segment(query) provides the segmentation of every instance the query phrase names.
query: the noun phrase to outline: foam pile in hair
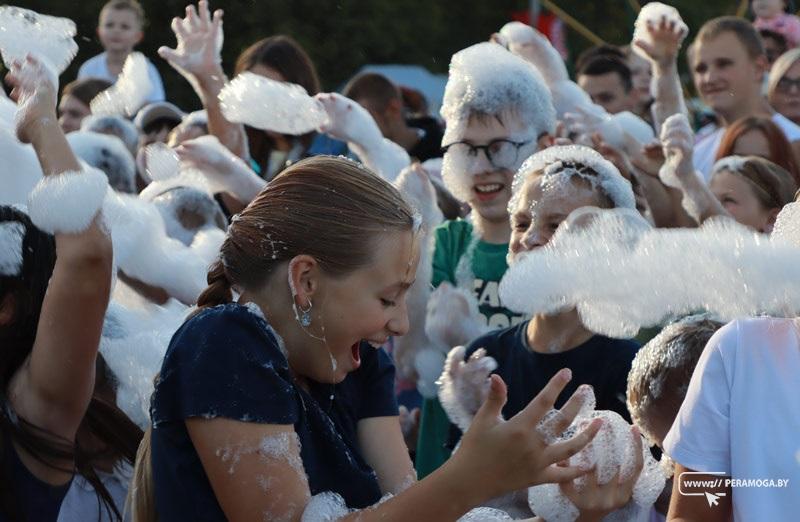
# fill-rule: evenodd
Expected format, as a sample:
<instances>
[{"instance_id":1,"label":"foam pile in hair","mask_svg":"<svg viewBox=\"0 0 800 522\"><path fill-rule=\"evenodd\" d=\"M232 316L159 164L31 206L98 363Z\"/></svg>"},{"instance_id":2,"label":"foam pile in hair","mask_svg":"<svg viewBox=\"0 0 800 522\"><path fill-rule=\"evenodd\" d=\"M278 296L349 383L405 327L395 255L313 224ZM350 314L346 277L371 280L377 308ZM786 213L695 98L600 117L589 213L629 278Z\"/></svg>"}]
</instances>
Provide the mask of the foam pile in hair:
<instances>
[{"instance_id":1,"label":"foam pile in hair","mask_svg":"<svg viewBox=\"0 0 800 522\"><path fill-rule=\"evenodd\" d=\"M130 152L121 139L116 136L101 133L86 131L75 131L67 134L66 138L75 155L92 167L99 169L105 173L112 188L120 192L133 193L136 189L136 168L135 161Z\"/></svg>"},{"instance_id":2,"label":"foam pile in hair","mask_svg":"<svg viewBox=\"0 0 800 522\"><path fill-rule=\"evenodd\" d=\"M76 33L76 26L71 19L43 15L30 10L11 6L0 6L0 48L5 66L8 70L14 61L23 62L29 54L35 56L58 76L64 71L77 54L78 46L74 40Z\"/></svg>"},{"instance_id":3,"label":"foam pile in hair","mask_svg":"<svg viewBox=\"0 0 800 522\"><path fill-rule=\"evenodd\" d=\"M605 210L586 208L576 210L562 223L547 246L528 253L509 268L500 284L500 297L507 307L518 312L551 314L576 307L584 325L592 331L613 337L626 338L634 336L640 328L660 324L669 316L685 315L701 309L720 317L724 321L766 313L786 317L795 315L800 309L800 249L785 237L797 240L797 208L791 206L779 229L786 230L771 240L730 220L713 220L696 229L654 229L634 211L627 209Z\"/></svg>"},{"instance_id":4,"label":"foam pile in hair","mask_svg":"<svg viewBox=\"0 0 800 522\"><path fill-rule=\"evenodd\" d=\"M460 139L471 113L478 112L493 116L512 110L518 114L521 121L529 125L531 134L534 140L542 133L553 133L555 129L555 114L551 96L540 73L529 63L495 43L484 42L472 46L455 53L451 59L448 80L445 90L441 113L446 125L443 144Z\"/></svg>"},{"instance_id":5,"label":"foam pile in hair","mask_svg":"<svg viewBox=\"0 0 800 522\"><path fill-rule=\"evenodd\" d=\"M146 103L147 97L152 90L153 86L148 73L148 63L144 55L138 52L131 52L125 61L122 71L114 85L98 94L90 103L91 114L102 115L106 114L115 115L124 115L131 118Z\"/></svg>"},{"instance_id":6,"label":"foam pile in hair","mask_svg":"<svg viewBox=\"0 0 800 522\"><path fill-rule=\"evenodd\" d=\"M525 181L532 173L539 172L543 174L542 184L554 184L556 178L568 178L574 175L587 180L595 187L599 186L611 199L616 208L636 209L635 199L630 182L623 177L615 166L596 151L588 147L576 145L550 147L538 152L527 159L516 173L513 180L512 189L513 194L508 206L509 214L514 212L521 196L521 189ZM576 169L572 165L581 165L594 171L593 173L585 172L581 169Z\"/></svg>"},{"instance_id":7,"label":"foam pile in hair","mask_svg":"<svg viewBox=\"0 0 800 522\"><path fill-rule=\"evenodd\" d=\"M244 124L261 129L292 135L301 135L315 130L325 123L327 116L320 103L309 95L302 86L285 82L280 82L249 72L243 72L225 85L220 93L219 98L224 115L230 121Z\"/></svg>"}]
</instances>

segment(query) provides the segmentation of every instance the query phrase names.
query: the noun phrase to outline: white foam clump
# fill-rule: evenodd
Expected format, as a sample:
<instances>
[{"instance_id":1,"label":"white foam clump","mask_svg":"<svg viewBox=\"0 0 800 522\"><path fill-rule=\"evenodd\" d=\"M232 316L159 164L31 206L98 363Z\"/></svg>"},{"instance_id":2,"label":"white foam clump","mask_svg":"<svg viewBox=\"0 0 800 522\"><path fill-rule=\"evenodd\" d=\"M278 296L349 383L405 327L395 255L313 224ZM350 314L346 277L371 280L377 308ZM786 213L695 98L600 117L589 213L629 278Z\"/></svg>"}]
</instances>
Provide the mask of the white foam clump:
<instances>
[{"instance_id":1,"label":"white foam clump","mask_svg":"<svg viewBox=\"0 0 800 522\"><path fill-rule=\"evenodd\" d=\"M14 221L0 222L0 276L16 276L20 273L23 263L22 247L25 234L25 227L22 223Z\"/></svg>"},{"instance_id":2,"label":"white foam clump","mask_svg":"<svg viewBox=\"0 0 800 522\"><path fill-rule=\"evenodd\" d=\"M83 170L52 175L42 178L29 195L28 202L29 215L33 223L40 229L49 233L78 233L87 229L102 206L108 189L107 177L101 170L84 166Z\"/></svg>"},{"instance_id":3,"label":"white foam clump","mask_svg":"<svg viewBox=\"0 0 800 522\"><path fill-rule=\"evenodd\" d=\"M224 238L224 232L227 227L227 221L221 208L211 195L191 187L179 186L167 190L152 198L152 203L159 211L164 222L168 236L178 240L185 245L196 249L205 250L216 245L217 252Z\"/></svg>"},{"instance_id":4,"label":"white foam clump","mask_svg":"<svg viewBox=\"0 0 800 522\"><path fill-rule=\"evenodd\" d=\"M197 253L177 240L167 236L163 219L153 204L133 196L109 192L103 207L103 212L106 223L110 228L116 265L127 275L150 285L164 289L170 295L185 303L194 303L199 295L206 286L206 275L208 262L200 257Z\"/></svg>"},{"instance_id":5,"label":"white foam clump","mask_svg":"<svg viewBox=\"0 0 800 522\"><path fill-rule=\"evenodd\" d=\"M500 29L499 33L508 40L510 50L535 65L549 85L569 79L568 71L561 56L545 36L538 31L523 23L515 21L506 24Z\"/></svg>"},{"instance_id":6,"label":"white foam clump","mask_svg":"<svg viewBox=\"0 0 800 522\"><path fill-rule=\"evenodd\" d=\"M162 306L147 301L125 284L118 280L115 285L111 300L106 314L100 346L100 351L117 381L117 405L137 424L144 430L150 423L149 407L154 385L154 379L160 368L171 337L183 321L189 308L173 299Z\"/></svg>"},{"instance_id":7,"label":"white foam clump","mask_svg":"<svg viewBox=\"0 0 800 522\"><path fill-rule=\"evenodd\" d=\"M498 522L502 521L513 520L511 516L504 511L495 508L487 507L479 507L473 509L458 519L458 522Z\"/></svg>"},{"instance_id":8,"label":"white foam clump","mask_svg":"<svg viewBox=\"0 0 800 522\"><path fill-rule=\"evenodd\" d=\"M12 62L16 61L23 62L29 54L43 60L57 77L65 70L77 53L79 47L74 40L76 33L75 23L70 19L39 14L31 10L10 6L1 6L0 11L0 48L6 68L10 68Z\"/></svg>"},{"instance_id":9,"label":"white foam clump","mask_svg":"<svg viewBox=\"0 0 800 522\"><path fill-rule=\"evenodd\" d=\"M179 171L180 160L177 154L172 148L161 142L156 142L146 146L144 152L146 160L145 172L148 177L150 182L164 181L178 175Z\"/></svg>"},{"instance_id":10,"label":"white foam clump","mask_svg":"<svg viewBox=\"0 0 800 522\"><path fill-rule=\"evenodd\" d=\"M650 2L642 7L634 24L634 30L632 42L643 41L651 46L656 46L647 29L648 22L655 28L660 25L662 18L666 20L667 24L674 23L676 30L682 34L681 41L688 33L688 27L682 19L678 10L674 7L658 2ZM636 45L631 45L631 48L638 54L646 59L650 59L645 52Z\"/></svg>"},{"instance_id":11,"label":"white foam clump","mask_svg":"<svg viewBox=\"0 0 800 522\"><path fill-rule=\"evenodd\" d=\"M425 332L429 343L415 354L414 366L418 375L417 389L425 397L436 397L438 390L436 383L442 373L445 361L445 355L455 346L465 345L485 332L487 328L479 312L477 301L473 295L467 291L444 282L431 293L428 300L425 321Z\"/></svg>"},{"instance_id":12,"label":"white foam clump","mask_svg":"<svg viewBox=\"0 0 800 522\"><path fill-rule=\"evenodd\" d=\"M325 123L327 119L326 113L318 101L311 97L302 86L285 82L280 82L249 72L242 72L222 88L219 98L224 115L230 121L284 134L301 135L315 130Z\"/></svg>"},{"instance_id":13,"label":"white foam clump","mask_svg":"<svg viewBox=\"0 0 800 522\"><path fill-rule=\"evenodd\" d=\"M91 131L75 131L67 134L66 138L74 154L92 167L99 169L105 173L112 188L120 192L133 193L136 189L136 168L135 161L129 150L119 137Z\"/></svg>"},{"instance_id":14,"label":"white foam clump","mask_svg":"<svg viewBox=\"0 0 800 522\"><path fill-rule=\"evenodd\" d=\"M550 93L540 73L529 63L495 43L483 42L454 53L450 63L449 75L440 112L447 125L442 143L448 143L460 139L472 113L479 112L494 116L513 110L530 128L533 140L543 133L554 133L556 116Z\"/></svg>"},{"instance_id":15,"label":"white foam clump","mask_svg":"<svg viewBox=\"0 0 800 522\"><path fill-rule=\"evenodd\" d=\"M138 52L133 52L128 55L121 73L113 86L101 92L90 102L91 114L102 115L106 114L115 115L123 115L131 117L146 103L147 98L153 87L148 72L148 62L144 55Z\"/></svg>"},{"instance_id":16,"label":"white foam clump","mask_svg":"<svg viewBox=\"0 0 800 522\"><path fill-rule=\"evenodd\" d=\"M352 512L347 506L342 496L337 493L329 491L313 495L306 506L301 519L302 522L334 522L346 516Z\"/></svg>"},{"instance_id":17,"label":"white foam clump","mask_svg":"<svg viewBox=\"0 0 800 522\"><path fill-rule=\"evenodd\" d=\"M465 348L460 345L451 350L447 357L443 371L437 383L439 387L438 395L440 402L450 421L457 425L463 433L467 431L475 415L488 396L490 383L489 376L497 367L497 362L491 357L486 355L485 349L478 349L465 361Z\"/></svg>"},{"instance_id":18,"label":"white foam clump","mask_svg":"<svg viewBox=\"0 0 800 522\"><path fill-rule=\"evenodd\" d=\"M419 259L415 283L410 288L406 297L410 329L405 335L395 338L393 356L400 376L411 379L415 373L414 362L416 353L430 344L425 332L426 306L431 292L430 287L432 276L432 258L434 246L433 231L444 219L436 200L436 194L426 172L417 168L408 168L403 170L394 184L398 190L417 212L422 220L418 231Z\"/></svg>"},{"instance_id":19,"label":"white foam clump","mask_svg":"<svg viewBox=\"0 0 800 522\"><path fill-rule=\"evenodd\" d=\"M728 171L734 173L740 172L745 165L747 158L742 156L734 155L721 158L713 165L711 173L712 176L721 171Z\"/></svg>"},{"instance_id":20,"label":"white foam clump","mask_svg":"<svg viewBox=\"0 0 800 522\"><path fill-rule=\"evenodd\" d=\"M636 209L635 199L630 182L623 177L614 165L593 149L578 145L567 145L550 147L538 152L527 159L516 173L512 185L512 197L509 202L508 209L511 214L516 210L522 193L521 189L526 179L533 173L541 173L543 178L542 184L552 183L556 177L571 176L576 175L588 181L595 187L600 187L612 201L616 208Z\"/></svg>"},{"instance_id":21,"label":"white foam clump","mask_svg":"<svg viewBox=\"0 0 800 522\"><path fill-rule=\"evenodd\" d=\"M566 309L577 308L583 323L591 331L614 337L626 338L635 335L639 328L659 324L669 316L684 315L700 309L716 315L723 321L766 313L793 317L800 309L800 249L780 237L772 240L729 220L714 220L697 229L654 229L637 213L629 209L600 210L583 208L572 213L545 247L530 252L508 270L500 284L500 297L510 309L522 312L551 314Z\"/></svg>"},{"instance_id":22,"label":"white foam clump","mask_svg":"<svg viewBox=\"0 0 800 522\"><path fill-rule=\"evenodd\" d=\"M773 242L781 242L795 246L800 247L800 202L793 202L784 206L776 219L773 230L770 237Z\"/></svg>"},{"instance_id":23,"label":"white foam clump","mask_svg":"<svg viewBox=\"0 0 800 522\"><path fill-rule=\"evenodd\" d=\"M633 476L635 470L637 449L631 431L631 426L617 412L602 410L596 412L583 407L566 432L555 438L554 442L567 440L587 427L596 418L601 418L603 423L595 438L576 454L568 459L568 465L588 469L594 468L599 484L606 484L618 474L619 479L626 480ZM632 498L626 506L606 516L603 520L607 522L636 520L649 510L663 489L666 477L644 443L641 452L644 466L634 486ZM580 512L563 493L557 484L540 484L528 489L529 505L532 511L549 522L572 522L578 518ZM587 476L581 476L575 480L575 487L579 492L586 487ZM585 393L593 395L590 388Z\"/></svg>"},{"instance_id":24,"label":"white foam clump","mask_svg":"<svg viewBox=\"0 0 800 522\"><path fill-rule=\"evenodd\" d=\"M0 168L0 204L7 205L17 205L26 204L30 193L42 178L42 170L32 146L20 143L15 137L13 129L0 126L0 156L6 164L14 168Z\"/></svg>"}]
</instances>

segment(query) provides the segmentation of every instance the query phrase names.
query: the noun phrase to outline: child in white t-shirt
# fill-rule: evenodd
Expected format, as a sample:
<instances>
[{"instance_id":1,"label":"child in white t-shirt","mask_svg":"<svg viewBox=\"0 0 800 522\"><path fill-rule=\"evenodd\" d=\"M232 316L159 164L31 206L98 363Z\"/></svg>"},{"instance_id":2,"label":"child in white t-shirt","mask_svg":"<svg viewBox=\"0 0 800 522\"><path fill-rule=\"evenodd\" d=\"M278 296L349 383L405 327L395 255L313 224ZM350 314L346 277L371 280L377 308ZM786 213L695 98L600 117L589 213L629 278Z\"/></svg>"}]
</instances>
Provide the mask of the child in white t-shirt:
<instances>
[{"instance_id":1,"label":"child in white t-shirt","mask_svg":"<svg viewBox=\"0 0 800 522\"><path fill-rule=\"evenodd\" d=\"M135 0L111 0L105 4L100 13L97 34L105 51L83 63L78 71L78 78L93 77L105 79L112 82L116 81L128 56L143 38L144 12L140 4ZM149 103L165 100L165 95L162 80L155 66L148 59L148 75L153 86L146 100Z\"/></svg>"},{"instance_id":2,"label":"child in white t-shirt","mask_svg":"<svg viewBox=\"0 0 800 522\"><path fill-rule=\"evenodd\" d=\"M674 485L668 519L713 521L734 519L738 521L767 520L773 521L796 520L800 511L800 368L800 324L797 319L756 318L734 321L721 329L710 339L697 365L679 413L663 444L666 453L676 462ZM688 481L712 481L702 484Z\"/></svg>"}]
</instances>

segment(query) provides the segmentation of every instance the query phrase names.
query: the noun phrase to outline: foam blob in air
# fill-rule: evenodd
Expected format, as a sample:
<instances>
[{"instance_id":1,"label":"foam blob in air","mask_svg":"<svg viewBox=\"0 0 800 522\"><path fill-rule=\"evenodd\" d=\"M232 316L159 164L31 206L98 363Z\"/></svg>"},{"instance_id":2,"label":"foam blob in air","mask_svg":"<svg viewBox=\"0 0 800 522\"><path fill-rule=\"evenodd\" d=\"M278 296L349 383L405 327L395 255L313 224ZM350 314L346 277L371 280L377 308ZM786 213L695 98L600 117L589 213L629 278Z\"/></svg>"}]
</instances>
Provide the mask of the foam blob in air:
<instances>
[{"instance_id":1,"label":"foam blob in air","mask_svg":"<svg viewBox=\"0 0 800 522\"><path fill-rule=\"evenodd\" d=\"M794 236L783 232L771 240L730 220L712 220L697 229L654 229L634 211L627 209L604 210L584 208L574 211L559 228L547 246L528 253L508 270L500 285L500 297L511 310L549 314L575 307L585 326L595 332L615 337L626 338L635 335L639 328L659 324L669 317L705 310L724 321L766 313L792 317L800 308L800 248L784 238ZM796 217L795 207L790 207L791 217Z\"/></svg>"},{"instance_id":2,"label":"foam blob in air","mask_svg":"<svg viewBox=\"0 0 800 522\"><path fill-rule=\"evenodd\" d=\"M57 76L65 70L77 53L78 47L74 39L76 32L76 26L71 19L43 15L30 10L11 6L1 6L0 11L0 48L6 68L10 68L12 61L24 61L27 55L33 55L44 61L54 72Z\"/></svg>"},{"instance_id":3,"label":"foam blob in air","mask_svg":"<svg viewBox=\"0 0 800 522\"><path fill-rule=\"evenodd\" d=\"M232 122L241 123L261 129L292 135L301 135L315 130L325 123L327 119L325 111L317 100L309 96L302 86L285 82L280 82L249 72L243 72L237 76L223 88L219 95L219 99L225 117Z\"/></svg>"},{"instance_id":4,"label":"foam blob in air","mask_svg":"<svg viewBox=\"0 0 800 522\"><path fill-rule=\"evenodd\" d=\"M144 55L138 52L131 52L125 62L122 71L114 85L98 94L90 103L91 113L98 115L123 115L131 117L146 103L147 98L153 87L148 72L148 63Z\"/></svg>"}]
</instances>

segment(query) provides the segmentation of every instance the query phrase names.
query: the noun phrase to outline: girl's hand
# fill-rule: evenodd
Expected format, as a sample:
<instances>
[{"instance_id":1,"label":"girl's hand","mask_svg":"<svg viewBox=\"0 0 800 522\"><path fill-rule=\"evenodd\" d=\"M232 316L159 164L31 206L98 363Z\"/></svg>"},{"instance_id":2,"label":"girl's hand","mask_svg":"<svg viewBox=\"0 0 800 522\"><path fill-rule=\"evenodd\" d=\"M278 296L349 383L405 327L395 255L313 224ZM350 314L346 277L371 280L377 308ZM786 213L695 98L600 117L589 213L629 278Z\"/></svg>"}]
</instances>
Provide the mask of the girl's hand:
<instances>
[{"instance_id":1,"label":"girl's hand","mask_svg":"<svg viewBox=\"0 0 800 522\"><path fill-rule=\"evenodd\" d=\"M502 420L501 411L507 399L507 388L499 376L491 375L488 398L475 416L469 429L462 439L460 448L449 461L456 479L466 482L480 502L514 491L547 482L558 483L572 480L588 471L575 467L556 465L565 461L582 449L597 433L603 421L599 419L593 420L586 429L566 441L549 444L545 441L546 436L536 429L545 414L550 411L559 395L571 378L571 371L563 368L528 405L525 409L507 421ZM554 432L562 432L572 423L583 402L583 394L575 394L552 420L548 427Z\"/></svg>"}]
</instances>

